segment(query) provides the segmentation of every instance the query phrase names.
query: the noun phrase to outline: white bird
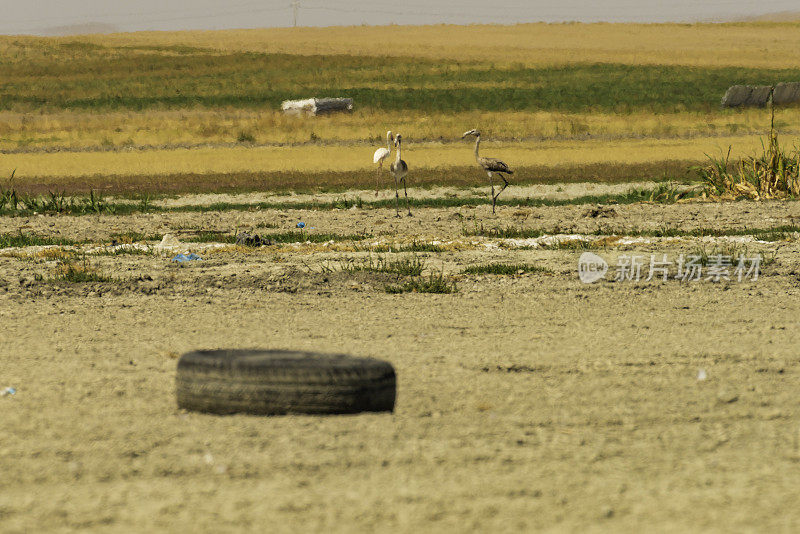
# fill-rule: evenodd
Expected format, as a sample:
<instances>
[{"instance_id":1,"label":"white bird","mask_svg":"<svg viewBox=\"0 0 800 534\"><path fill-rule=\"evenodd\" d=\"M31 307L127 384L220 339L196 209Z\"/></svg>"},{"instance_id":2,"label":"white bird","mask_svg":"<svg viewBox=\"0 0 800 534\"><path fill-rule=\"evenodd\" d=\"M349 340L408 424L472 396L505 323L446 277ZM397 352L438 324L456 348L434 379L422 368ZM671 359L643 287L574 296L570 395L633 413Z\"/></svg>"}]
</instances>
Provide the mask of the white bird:
<instances>
[{"instance_id":1,"label":"white bird","mask_svg":"<svg viewBox=\"0 0 800 534\"><path fill-rule=\"evenodd\" d=\"M462 134L462 139L473 134L476 138L476 142L474 151L476 160L479 166L486 171L490 180L492 199L492 212L495 213L495 209L496 201L500 194L509 184L504 175L505 174L513 174L513 170L510 169L506 163L494 158L479 157L480 132L476 128ZM493 173L498 173L504 182L502 187L495 196L493 181Z\"/></svg>"},{"instance_id":2,"label":"white bird","mask_svg":"<svg viewBox=\"0 0 800 534\"><path fill-rule=\"evenodd\" d=\"M407 193L405 177L408 172L408 167L405 161L401 160L401 145L402 135L396 134L394 141L395 147L397 148L396 159L390 166L390 170L395 179L396 193L396 213L399 218L399 199L398 182L401 181L403 182L405 196L408 212L408 216L412 216Z\"/></svg>"},{"instance_id":3,"label":"white bird","mask_svg":"<svg viewBox=\"0 0 800 534\"><path fill-rule=\"evenodd\" d=\"M393 139L393 135L391 131L387 131L386 135L387 141L387 148L380 147L374 153L373 162L378 165L376 172L376 196L378 196L380 170L382 169L383 162L388 158L391 152L391 146Z\"/></svg>"}]
</instances>

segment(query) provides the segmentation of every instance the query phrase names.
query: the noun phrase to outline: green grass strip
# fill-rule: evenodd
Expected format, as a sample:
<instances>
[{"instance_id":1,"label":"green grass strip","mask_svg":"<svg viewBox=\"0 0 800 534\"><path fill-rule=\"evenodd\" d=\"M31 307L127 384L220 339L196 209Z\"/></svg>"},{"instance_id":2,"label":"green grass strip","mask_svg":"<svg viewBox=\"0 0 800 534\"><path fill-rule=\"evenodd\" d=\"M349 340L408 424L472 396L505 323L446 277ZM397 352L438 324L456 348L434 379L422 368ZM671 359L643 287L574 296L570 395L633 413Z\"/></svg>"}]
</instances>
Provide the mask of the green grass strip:
<instances>
[{"instance_id":1,"label":"green grass strip","mask_svg":"<svg viewBox=\"0 0 800 534\"><path fill-rule=\"evenodd\" d=\"M0 248L39 246L71 246L83 243L85 241L77 241L65 238L57 237L46 237L23 233L13 234L6 233L0 235Z\"/></svg>"}]
</instances>

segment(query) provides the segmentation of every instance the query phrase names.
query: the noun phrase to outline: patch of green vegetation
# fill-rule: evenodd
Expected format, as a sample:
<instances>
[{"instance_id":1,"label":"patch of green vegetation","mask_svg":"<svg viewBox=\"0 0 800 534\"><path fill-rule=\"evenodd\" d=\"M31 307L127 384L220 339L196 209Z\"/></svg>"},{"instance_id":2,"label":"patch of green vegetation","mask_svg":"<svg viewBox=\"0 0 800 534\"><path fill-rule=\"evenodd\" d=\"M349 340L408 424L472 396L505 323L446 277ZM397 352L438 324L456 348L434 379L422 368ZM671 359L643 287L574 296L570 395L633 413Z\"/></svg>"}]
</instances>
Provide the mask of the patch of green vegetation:
<instances>
[{"instance_id":1,"label":"patch of green vegetation","mask_svg":"<svg viewBox=\"0 0 800 534\"><path fill-rule=\"evenodd\" d=\"M138 255L150 255L153 253L149 249L125 246L117 247L97 250L87 254L91 256L115 256Z\"/></svg>"},{"instance_id":2,"label":"patch of green vegetation","mask_svg":"<svg viewBox=\"0 0 800 534\"><path fill-rule=\"evenodd\" d=\"M252 144L256 142L256 140L253 134L249 132L244 131L240 131L237 137L237 142L242 143L248 143Z\"/></svg>"},{"instance_id":3,"label":"patch of green vegetation","mask_svg":"<svg viewBox=\"0 0 800 534\"><path fill-rule=\"evenodd\" d=\"M47 237L30 234L20 233L16 234L0 234L0 248L38 246L72 246L81 243L77 241L65 238L57 237Z\"/></svg>"},{"instance_id":4,"label":"patch of green vegetation","mask_svg":"<svg viewBox=\"0 0 800 534\"><path fill-rule=\"evenodd\" d=\"M320 243L332 241L336 242L349 241L361 241L371 236L365 234L346 234L324 233L314 233L303 230L294 230L289 232L262 234L262 238L271 240L274 243L303 243L307 242L316 243Z\"/></svg>"},{"instance_id":5,"label":"patch of green vegetation","mask_svg":"<svg viewBox=\"0 0 800 534\"><path fill-rule=\"evenodd\" d=\"M113 47L113 49L120 51L125 51L129 50L136 51L142 51L165 52L177 54L211 53L210 49L183 45L143 45L126 45Z\"/></svg>"},{"instance_id":6,"label":"patch of green vegetation","mask_svg":"<svg viewBox=\"0 0 800 534\"><path fill-rule=\"evenodd\" d=\"M475 265L465 268L462 272L466 274L482 274L505 275L511 275L536 272L553 272L545 267L536 265L523 263L517 264L493 263L487 263L489 264Z\"/></svg>"},{"instance_id":7,"label":"patch of green vegetation","mask_svg":"<svg viewBox=\"0 0 800 534\"><path fill-rule=\"evenodd\" d=\"M134 175L116 176L111 181L105 176L88 176L66 180L62 177L42 177L34 183L26 182L24 190L18 189L17 193L45 194L52 190L66 190L71 195L83 195L92 189L101 190L122 200L139 201L141 211L147 211L154 200L175 199L182 193L241 193L270 191L279 194L315 195L322 193L338 193L341 197L333 201L339 209L371 205L364 199L349 197L344 193L361 187L375 180L374 168L348 171L302 171L287 169L281 171L185 173L174 173L162 175ZM666 181L687 184L698 182L699 177L686 169L702 164L700 160L657 160L643 163L598 162L594 163L520 166L516 168L512 187L531 184L598 183L625 183L649 181L657 182ZM416 187L427 188L449 185L464 191L471 191L474 197L488 196L488 186L475 187L475 179L481 179L473 165L451 166L446 173L440 168L414 168L414 183ZM392 184L386 181L383 186L387 192L392 192Z\"/></svg>"},{"instance_id":8,"label":"patch of green vegetation","mask_svg":"<svg viewBox=\"0 0 800 534\"><path fill-rule=\"evenodd\" d=\"M356 199L348 199L343 197L341 198L337 198L330 202L330 209L349 209L353 207L360 209L364 208L365 204L361 197L357 197Z\"/></svg>"},{"instance_id":9,"label":"patch of green vegetation","mask_svg":"<svg viewBox=\"0 0 800 534\"><path fill-rule=\"evenodd\" d=\"M644 229L636 229L626 230L619 233L620 235L650 237L715 237L738 236L752 236L757 239L765 241L778 241L792 238L794 234L800 232L800 226L794 225L783 225L779 226L766 228L708 228L684 229L664 227L665 228L648 230Z\"/></svg>"},{"instance_id":10,"label":"patch of green vegetation","mask_svg":"<svg viewBox=\"0 0 800 534\"><path fill-rule=\"evenodd\" d=\"M687 256L693 256L699 258L698 263L703 266L707 266L710 262L715 261L721 256L725 259L730 260L735 267L741 259L749 260L753 257L760 257L761 266L767 266L772 264L776 261L777 251L768 252L764 254L760 253L750 254L747 245L740 243L723 243L721 244L716 244L709 250L704 243L689 252Z\"/></svg>"},{"instance_id":11,"label":"patch of green vegetation","mask_svg":"<svg viewBox=\"0 0 800 534\"><path fill-rule=\"evenodd\" d=\"M760 229L751 234L758 239L771 242L791 240L797 238L797 233L800 232L800 227L793 225L786 225L773 228Z\"/></svg>"},{"instance_id":12,"label":"patch of green vegetation","mask_svg":"<svg viewBox=\"0 0 800 534\"><path fill-rule=\"evenodd\" d=\"M422 277L415 278L399 284L385 286L385 292L392 294L398 294L410 292L425 293L450 294L458 291L456 281L444 276L443 272L438 273L431 273L428 278Z\"/></svg>"},{"instance_id":13,"label":"patch of green vegetation","mask_svg":"<svg viewBox=\"0 0 800 534\"><path fill-rule=\"evenodd\" d=\"M63 195L39 196L18 195L15 190L0 190L0 215L12 215L25 216L34 213L57 213L70 215L103 214L129 215L133 213L254 211L274 209L283 210L315 210L348 209L353 206L365 209L376 208L394 208L394 199L371 201L339 199L331 202L271 202L249 203L219 202L206 205L185 205L166 208L152 205L148 201L111 203L93 192L84 197L67 197ZM633 189L625 193L616 195L591 195L567 199L525 198L510 198L496 201L498 206L519 207L539 207L594 204L629 204L652 200L657 189ZM471 197L409 199L411 207L419 208L442 208L485 205L491 204L491 198L487 195ZM665 202L671 201L661 198Z\"/></svg>"},{"instance_id":14,"label":"patch of green vegetation","mask_svg":"<svg viewBox=\"0 0 800 534\"><path fill-rule=\"evenodd\" d=\"M57 267L55 275L50 281L62 281L74 283L99 282L110 282L114 281L113 277L102 272L95 266L89 263L85 255L80 262L70 261L63 262Z\"/></svg>"},{"instance_id":15,"label":"patch of green vegetation","mask_svg":"<svg viewBox=\"0 0 800 534\"><path fill-rule=\"evenodd\" d=\"M160 241L164 236L160 234L146 234L134 231L128 231L120 233L112 233L110 236L111 239L119 244L128 244L147 241Z\"/></svg>"},{"instance_id":16,"label":"patch of green vegetation","mask_svg":"<svg viewBox=\"0 0 800 534\"><path fill-rule=\"evenodd\" d=\"M342 262L341 270L348 272L353 272L364 271L396 274L402 276L420 276L424 268L425 262L415 255L410 258L403 258L394 260L386 258L385 256L378 256L375 260L370 256L369 260L359 261L352 260L346 262Z\"/></svg>"},{"instance_id":17,"label":"patch of green vegetation","mask_svg":"<svg viewBox=\"0 0 800 534\"><path fill-rule=\"evenodd\" d=\"M106 256L149 256L153 254L151 251L143 249L126 247L124 248L119 248L104 250L100 250L89 253L86 255L99 257Z\"/></svg>"},{"instance_id":18,"label":"patch of green vegetation","mask_svg":"<svg viewBox=\"0 0 800 534\"><path fill-rule=\"evenodd\" d=\"M47 196L42 195L36 196L25 194L20 194L14 189L7 189L0 187L0 215L29 215L33 213L53 213L77 215L106 213L113 214L117 212L117 205L108 203L102 196L91 191L88 197L71 197L64 194L51 192Z\"/></svg>"},{"instance_id":19,"label":"patch of green vegetation","mask_svg":"<svg viewBox=\"0 0 800 534\"><path fill-rule=\"evenodd\" d=\"M201 231L194 235L181 238L181 241L189 243L226 243L231 244L236 243L236 236L228 233L212 231Z\"/></svg>"},{"instance_id":20,"label":"patch of green vegetation","mask_svg":"<svg viewBox=\"0 0 800 534\"><path fill-rule=\"evenodd\" d=\"M527 229L513 226L485 228L481 222L480 227L476 221L474 228L470 229L465 227L462 231L463 235L468 236L478 236L495 238L518 239L525 239L541 237L542 235L564 233L555 229L548 231L538 229Z\"/></svg>"},{"instance_id":21,"label":"patch of green vegetation","mask_svg":"<svg viewBox=\"0 0 800 534\"><path fill-rule=\"evenodd\" d=\"M374 245L361 248L372 252L381 253L392 252L396 253L407 252L427 252L438 253L446 251L442 246L430 243L417 242L415 239L411 244L378 245Z\"/></svg>"},{"instance_id":22,"label":"patch of green vegetation","mask_svg":"<svg viewBox=\"0 0 800 534\"><path fill-rule=\"evenodd\" d=\"M649 201L653 202L671 204L676 202L682 199L696 197L700 192L698 188L693 188L679 187L674 181L666 181L658 184L654 189L650 190L650 196Z\"/></svg>"},{"instance_id":23,"label":"patch of green vegetation","mask_svg":"<svg viewBox=\"0 0 800 534\"><path fill-rule=\"evenodd\" d=\"M795 234L800 233L800 225L782 225L768 228L705 228L685 229L669 227L664 227L656 229L620 228L601 227L590 232L580 232L584 235L607 236L648 237L714 237L737 236L750 236L765 241L778 241L794 238ZM553 235L569 233L574 233L573 229L554 228L546 229L529 229L513 226L486 228L482 225L477 225L473 228L464 228L463 234L467 236L478 236L503 239L525 239L536 238L546 235Z\"/></svg>"},{"instance_id":24,"label":"patch of green vegetation","mask_svg":"<svg viewBox=\"0 0 800 534\"><path fill-rule=\"evenodd\" d=\"M730 161L731 146L724 157L716 158L709 156L710 163L704 166L692 168L703 180L706 194L712 198L722 198L726 199L747 198L755 200L800 197L800 149L796 147L789 149L780 146L775 128L774 107L770 96L771 129L767 144L762 140L762 153L745 158L732 165Z\"/></svg>"},{"instance_id":25,"label":"patch of green vegetation","mask_svg":"<svg viewBox=\"0 0 800 534\"><path fill-rule=\"evenodd\" d=\"M261 234L260 237L265 241L270 240L273 244L288 243L302 243L309 242L313 243L353 241L359 241L365 239L370 236L363 234L347 234L325 233L315 233L303 230L292 230L286 232ZM182 242L193 243L222 243L235 244L238 238L234 235L223 232L211 231L204 231L194 235L182 238Z\"/></svg>"},{"instance_id":26,"label":"patch of green vegetation","mask_svg":"<svg viewBox=\"0 0 800 534\"><path fill-rule=\"evenodd\" d=\"M733 84L767 84L800 78L800 69L778 69L727 67L696 67L676 65L576 64L530 67L518 64L502 68L487 63L447 61L410 57L269 54L252 52L230 53L184 47L133 47L129 51L75 41L56 47L33 41L21 44L24 53L0 57L0 70L5 74L0 100L1 109L129 109L204 107L210 108L279 107L281 101L297 97L297 86L309 94L347 94L366 108L381 110L419 110L427 112L449 112L469 110L496 111L504 110L525 111L549 110L569 112L607 111L628 112L645 109L654 112L709 111L718 109L719 96ZM570 124L571 134L578 135L585 131L585 124ZM399 78L405 87L396 87Z\"/></svg>"},{"instance_id":27,"label":"patch of green vegetation","mask_svg":"<svg viewBox=\"0 0 800 534\"><path fill-rule=\"evenodd\" d=\"M595 243L581 239L560 239L555 241L552 243L541 243L539 246L540 249L553 250L575 250L579 251L584 250L591 250L599 248Z\"/></svg>"}]
</instances>

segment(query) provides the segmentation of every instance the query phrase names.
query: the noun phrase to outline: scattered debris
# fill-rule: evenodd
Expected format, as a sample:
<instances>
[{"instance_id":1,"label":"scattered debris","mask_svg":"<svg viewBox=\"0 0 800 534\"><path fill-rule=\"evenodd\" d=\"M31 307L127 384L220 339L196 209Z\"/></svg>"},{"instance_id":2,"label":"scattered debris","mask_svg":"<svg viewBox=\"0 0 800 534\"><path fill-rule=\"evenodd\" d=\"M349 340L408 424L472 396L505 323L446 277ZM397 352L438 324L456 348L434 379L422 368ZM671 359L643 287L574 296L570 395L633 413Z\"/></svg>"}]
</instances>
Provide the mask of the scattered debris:
<instances>
[{"instance_id":1,"label":"scattered debris","mask_svg":"<svg viewBox=\"0 0 800 534\"><path fill-rule=\"evenodd\" d=\"M281 109L284 113L294 115L299 115L303 114L313 116L321 114L337 112L352 112L353 108L353 98L310 98L299 100L287 100L282 102Z\"/></svg>"},{"instance_id":2,"label":"scattered debris","mask_svg":"<svg viewBox=\"0 0 800 534\"><path fill-rule=\"evenodd\" d=\"M697 376L697 380L700 381L705 381L707 378L707 374L706 370L701 368L698 372Z\"/></svg>"},{"instance_id":3,"label":"scattered debris","mask_svg":"<svg viewBox=\"0 0 800 534\"><path fill-rule=\"evenodd\" d=\"M154 251L161 252L170 251L184 245L172 234L168 234L170 233L164 235L161 242L154 246Z\"/></svg>"},{"instance_id":4,"label":"scattered debris","mask_svg":"<svg viewBox=\"0 0 800 534\"><path fill-rule=\"evenodd\" d=\"M0 391L0 397L10 395L8 396L13 395L16 393L16 389L12 387L7 387Z\"/></svg>"},{"instance_id":5,"label":"scattered debris","mask_svg":"<svg viewBox=\"0 0 800 534\"><path fill-rule=\"evenodd\" d=\"M185 254L181 253L172 258L170 262L177 262L181 263L190 261L201 260L201 257L193 253Z\"/></svg>"},{"instance_id":6,"label":"scattered debris","mask_svg":"<svg viewBox=\"0 0 800 534\"><path fill-rule=\"evenodd\" d=\"M263 238L257 234L250 234L243 232L238 234L236 240L236 244L239 245L253 247L258 247L272 244L271 240L267 238Z\"/></svg>"},{"instance_id":7,"label":"scattered debris","mask_svg":"<svg viewBox=\"0 0 800 534\"><path fill-rule=\"evenodd\" d=\"M616 210L612 207L600 205L588 208L583 214L582 217L599 218L609 218L618 216Z\"/></svg>"},{"instance_id":8,"label":"scattered debris","mask_svg":"<svg viewBox=\"0 0 800 534\"><path fill-rule=\"evenodd\" d=\"M303 228L305 227L305 223L301 221L297 223L296 227L299 228Z\"/></svg>"},{"instance_id":9,"label":"scattered debris","mask_svg":"<svg viewBox=\"0 0 800 534\"><path fill-rule=\"evenodd\" d=\"M717 399L720 403L726 404L730 404L738 401L739 397L735 392L723 391L718 392Z\"/></svg>"},{"instance_id":10,"label":"scattered debris","mask_svg":"<svg viewBox=\"0 0 800 534\"><path fill-rule=\"evenodd\" d=\"M755 85L734 85L728 89L722 99L722 107L729 107L750 106L765 107L769 102L770 94L773 89L773 87L764 85L759 86ZM773 102L779 105L800 102L800 82L791 82L789 83L779 83L774 86Z\"/></svg>"}]
</instances>

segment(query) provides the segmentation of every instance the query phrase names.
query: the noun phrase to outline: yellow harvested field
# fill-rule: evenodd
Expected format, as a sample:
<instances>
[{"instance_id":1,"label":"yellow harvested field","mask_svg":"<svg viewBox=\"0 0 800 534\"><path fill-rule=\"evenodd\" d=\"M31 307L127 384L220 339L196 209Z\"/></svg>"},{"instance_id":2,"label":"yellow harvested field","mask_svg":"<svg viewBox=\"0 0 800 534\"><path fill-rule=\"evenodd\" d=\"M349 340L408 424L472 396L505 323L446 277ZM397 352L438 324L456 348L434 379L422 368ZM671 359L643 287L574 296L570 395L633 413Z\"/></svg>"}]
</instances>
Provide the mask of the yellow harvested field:
<instances>
[{"instance_id":1,"label":"yellow harvested field","mask_svg":"<svg viewBox=\"0 0 800 534\"><path fill-rule=\"evenodd\" d=\"M257 144L307 143L311 138L337 142L358 141L383 142L386 129L402 132L407 141L452 139L471 127L479 127L487 138L512 139L544 138L567 139L588 135L596 137L674 137L728 134L750 134L764 132L768 126L768 116L764 109L749 109L708 113L688 112L661 114L641 112L623 114L599 112L585 113L539 112L496 112L474 111L431 115L420 112L380 112L360 111L350 114L314 117L291 117L274 110L250 109L195 109L167 110L92 112L69 111L35 114L6 111L0 112L0 150L34 149L60 147L71 148L116 147L166 147L178 145L234 143L241 132L251 135ZM780 132L795 132L800 126L800 108L780 109L775 121Z\"/></svg>"},{"instance_id":2,"label":"yellow harvested field","mask_svg":"<svg viewBox=\"0 0 800 534\"><path fill-rule=\"evenodd\" d=\"M374 168L372 161L373 146L331 146L306 145L290 147L235 147L134 151L27 153L7 155L2 160L0 175L7 174L16 167L17 183L42 177L69 177L99 175L165 175L170 174L299 171L303 172L354 171ZM704 160L705 154L720 155L730 145L734 146L733 157L749 155L761 146L760 136L743 136L690 139L641 139L506 143L482 142L481 149L483 154L502 159L513 167L567 165L601 163L637 163L674 160ZM472 145L469 141L449 144L434 143L408 144L402 155L413 173L414 168L442 168L474 164Z\"/></svg>"},{"instance_id":3,"label":"yellow harvested field","mask_svg":"<svg viewBox=\"0 0 800 534\"><path fill-rule=\"evenodd\" d=\"M503 64L518 62L527 65L604 62L644 64L711 66L796 67L800 40L800 22L782 23L763 22L727 24L566 24L474 25L402 26L303 28L176 32L147 32L91 36L91 41L105 45L161 46L178 45L211 48L223 51L253 51L274 53L380 55L491 61ZM382 44L393 43L390 48Z\"/></svg>"}]
</instances>

